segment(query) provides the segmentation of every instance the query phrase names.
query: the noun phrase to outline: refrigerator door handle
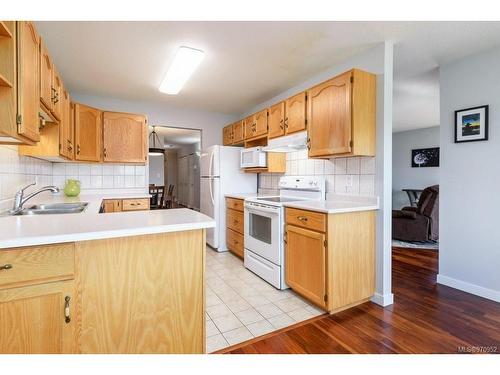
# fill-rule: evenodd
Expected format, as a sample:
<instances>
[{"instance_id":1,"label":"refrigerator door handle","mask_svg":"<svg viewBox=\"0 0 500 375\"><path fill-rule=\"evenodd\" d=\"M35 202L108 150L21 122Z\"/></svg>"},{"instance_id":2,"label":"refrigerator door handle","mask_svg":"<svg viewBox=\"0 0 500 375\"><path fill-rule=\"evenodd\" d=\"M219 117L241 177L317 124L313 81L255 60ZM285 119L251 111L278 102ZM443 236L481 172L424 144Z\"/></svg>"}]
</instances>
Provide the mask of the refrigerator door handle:
<instances>
[{"instance_id":1,"label":"refrigerator door handle","mask_svg":"<svg viewBox=\"0 0 500 375\"><path fill-rule=\"evenodd\" d=\"M210 155L209 170L209 176L212 177L213 175L213 167L214 155L214 151L212 151Z\"/></svg>"},{"instance_id":2,"label":"refrigerator door handle","mask_svg":"<svg viewBox=\"0 0 500 375\"><path fill-rule=\"evenodd\" d=\"M210 197L212 202L212 206L213 204L215 208L215 201L213 193L213 188L214 178L212 177L210 177L210 181L209 185Z\"/></svg>"}]
</instances>

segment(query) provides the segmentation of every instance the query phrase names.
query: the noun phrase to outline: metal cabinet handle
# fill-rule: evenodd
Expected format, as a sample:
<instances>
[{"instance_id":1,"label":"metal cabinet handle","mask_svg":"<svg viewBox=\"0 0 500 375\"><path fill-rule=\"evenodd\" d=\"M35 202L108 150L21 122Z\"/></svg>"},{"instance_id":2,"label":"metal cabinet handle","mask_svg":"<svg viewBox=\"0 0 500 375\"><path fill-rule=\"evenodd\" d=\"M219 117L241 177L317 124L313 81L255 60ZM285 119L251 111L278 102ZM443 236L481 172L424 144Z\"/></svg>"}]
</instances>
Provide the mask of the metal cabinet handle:
<instances>
[{"instance_id":1,"label":"metal cabinet handle","mask_svg":"<svg viewBox=\"0 0 500 375\"><path fill-rule=\"evenodd\" d=\"M6 264L1 266L0 267L0 271L5 270L9 270L13 268L12 264Z\"/></svg>"},{"instance_id":2,"label":"metal cabinet handle","mask_svg":"<svg viewBox=\"0 0 500 375\"><path fill-rule=\"evenodd\" d=\"M107 157L107 150L105 147L103 150L104 157Z\"/></svg>"},{"instance_id":3,"label":"metal cabinet handle","mask_svg":"<svg viewBox=\"0 0 500 375\"><path fill-rule=\"evenodd\" d=\"M77 145L77 155L81 154L80 153L80 145Z\"/></svg>"},{"instance_id":4,"label":"metal cabinet handle","mask_svg":"<svg viewBox=\"0 0 500 375\"><path fill-rule=\"evenodd\" d=\"M308 220L308 218L303 216L298 216L297 219L301 221L307 222Z\"/></svg>"},{"instance_id":5,"label":"metal cabinet handle","mask_svg":"<svg viewBox=\"0 0 500 375\"><path fill-rule=\"evenodd\" d=\"M70 323L71 319L70 314L70 296L66 296L65 299L65 306L64 310L65 320L66 323Z\"/></svg>"},{"instance_id":6,"label":"metal cabinet handle","mask_svg":"<svg viewBox=\"0 0 500 375\"><path fill-rule=\"evenodd\" d=\"M309 137L307 140L307 147L309 151L311 148L311 141Z\"/></svg>"}]
</instances>

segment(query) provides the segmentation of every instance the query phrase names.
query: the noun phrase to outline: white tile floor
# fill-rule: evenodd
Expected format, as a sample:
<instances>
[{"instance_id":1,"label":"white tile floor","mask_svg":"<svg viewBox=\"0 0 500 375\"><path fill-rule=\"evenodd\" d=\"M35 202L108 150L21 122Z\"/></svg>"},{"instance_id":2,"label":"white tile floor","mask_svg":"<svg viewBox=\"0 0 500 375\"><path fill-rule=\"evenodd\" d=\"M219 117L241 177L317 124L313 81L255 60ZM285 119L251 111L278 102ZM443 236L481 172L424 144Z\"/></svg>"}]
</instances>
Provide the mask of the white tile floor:
<instances>
[{"instance_id":1,"label":"white tile floor","mask_svg":"<svg viewBox=\"0 0 500 375\"><path fill-rule=\"evenodd\" d=\"M242 260L228 252L219 253L207 247L206 268L206 330L207 342L206 349L208 353L230 346L319 315L323 314L323 311L312 305L289 289L281 292L248 270L244 268Z\"/></svg>"}]
</instances>

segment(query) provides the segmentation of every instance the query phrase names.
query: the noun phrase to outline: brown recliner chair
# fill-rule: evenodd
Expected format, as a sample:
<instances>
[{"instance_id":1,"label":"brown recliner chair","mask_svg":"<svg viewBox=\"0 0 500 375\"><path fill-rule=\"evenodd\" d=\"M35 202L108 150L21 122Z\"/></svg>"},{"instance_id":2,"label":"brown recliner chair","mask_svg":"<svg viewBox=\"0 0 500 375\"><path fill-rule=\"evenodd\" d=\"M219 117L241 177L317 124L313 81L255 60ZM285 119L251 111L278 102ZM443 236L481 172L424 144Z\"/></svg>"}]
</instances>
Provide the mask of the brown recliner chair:
<instances>
[{"instance_id":1,"label":"brown recliner chair","mask_svg":"<svg viewBox=\"0 0 500 375\"><path fill-rule=\"evenodd\" d=\"M392 215L392 238L405 241L435 241L439 239L439 185L434 185L424 189L420 196L417 207L405 207L400 210L393 210Z\"/></svg>"}]
</instances>

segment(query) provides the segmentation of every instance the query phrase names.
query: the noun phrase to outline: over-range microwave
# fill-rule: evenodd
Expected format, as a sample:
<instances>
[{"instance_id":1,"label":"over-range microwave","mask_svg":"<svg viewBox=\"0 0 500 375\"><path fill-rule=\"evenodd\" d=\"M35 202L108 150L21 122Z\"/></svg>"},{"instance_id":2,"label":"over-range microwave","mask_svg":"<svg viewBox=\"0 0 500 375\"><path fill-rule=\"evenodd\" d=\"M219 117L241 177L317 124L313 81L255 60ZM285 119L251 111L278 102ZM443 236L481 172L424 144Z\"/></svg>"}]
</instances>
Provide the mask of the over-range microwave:
<instances>
[{"instance_id":1,"label":"over-range microwave","mask_svg":"<svg viewBox=\"0 0 500 375\"><path fill-rule=\"evenodd\" d=\"M241 150L240 163L240 168L248 168L267 167L267 153L262 150L262 147L254 147L252 148L246 148Z\"/></svg>"}]
</instances>

